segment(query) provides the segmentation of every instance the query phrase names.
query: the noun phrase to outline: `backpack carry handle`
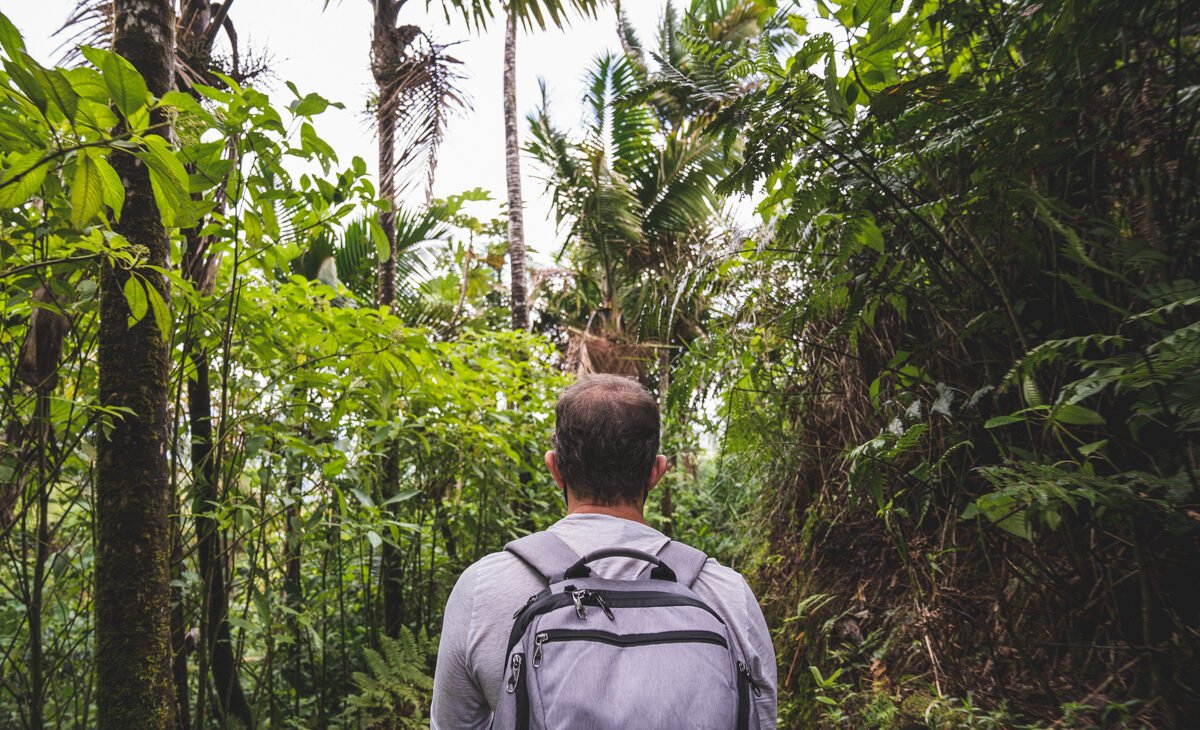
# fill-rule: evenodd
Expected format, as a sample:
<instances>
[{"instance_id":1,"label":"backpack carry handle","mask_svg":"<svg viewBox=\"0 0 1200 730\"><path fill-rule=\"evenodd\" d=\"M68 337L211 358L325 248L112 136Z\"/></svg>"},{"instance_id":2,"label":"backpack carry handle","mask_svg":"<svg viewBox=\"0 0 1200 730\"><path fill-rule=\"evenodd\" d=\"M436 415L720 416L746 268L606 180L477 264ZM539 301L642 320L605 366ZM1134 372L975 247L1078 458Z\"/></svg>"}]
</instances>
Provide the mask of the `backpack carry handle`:
<instances>
[{"instance_id":1,"label":"backpack carry handle","mask_svg":"<svg viewBox=\"0 0 1200 730\"><path fill-rule=\"evenodd\" d=\"M675 582L677 579L674 571L657 557L651 554L631 548L615 547L599 550L586 554L564 572L564 578L578 579L587 577L591 575L591 570L586 564L595 560L611 557L627 557L647 562L655 566L650 572L650 578Z\"/></svg>"}]
</instances>

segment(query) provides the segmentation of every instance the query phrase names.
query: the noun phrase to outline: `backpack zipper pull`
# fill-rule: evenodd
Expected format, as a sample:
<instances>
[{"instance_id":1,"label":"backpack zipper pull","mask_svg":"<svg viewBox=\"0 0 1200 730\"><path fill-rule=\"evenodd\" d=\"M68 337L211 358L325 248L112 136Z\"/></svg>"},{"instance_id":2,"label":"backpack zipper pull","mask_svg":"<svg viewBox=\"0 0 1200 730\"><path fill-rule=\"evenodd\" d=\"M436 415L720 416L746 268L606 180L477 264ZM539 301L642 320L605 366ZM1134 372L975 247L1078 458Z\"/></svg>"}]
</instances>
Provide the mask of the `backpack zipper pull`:
<instances>
[{"instance_id":1,"label":"backpack zipper pull","mask_svg":"<svg viewBox=\"0 0 1200 730\"><path fill-rule=\"evenodd\" d=\"M762 691L756 683L746 665L739 660L737 664L738 671L744 676L749 686L756 697L762 697Z\"/></svg>"},{"instance_id":2,"label":"backpack zipper pull","mask_svg":"<svg viewBox=\"0 0 1200 730\"><path fill-rule=\"evenodd\" d=\"M583 620L587 620L587 610L583 603L584 597L590 592L585 590L579 590L571 592L571 596L574 604L575 611L579 619Z\"/></svg>"},{"instance_id":3,"label":"backpack zipper pull","mask_svg":"<svg viewBox=\"0 0 1200 730\"><path fill-rule=\"evenodd\" d=\"M592 596L595 600L597 604L603 611L606 616L609 620L615 620L615 616L611 609L603 598L602 595L597 592L593 592Z\"/></svg>"},{"instance_id":4,"label":"backpack zipper pull","mask_svg":"<svg viewBox=\"0 0 1200 730\"><path fill-rule=\"evenodd\" d=\"M510 694L515 692L520 674L523 657L523 654L514 654L511 661L512 674L507 685L506 690Z\"/></svg>"},{"instance_id":5,"label":"backpack zipper pull","mask_svg":"<svg viewBox=\"0 0 1200 730\"><path fill-rule=\"evenodd\" d=\"M539 667L541 662L543 644L548 640L548 634L545 632L541 632L535 638L535 645L533 654L532 665L535 668Z\"/></svg>"}]
</instances>

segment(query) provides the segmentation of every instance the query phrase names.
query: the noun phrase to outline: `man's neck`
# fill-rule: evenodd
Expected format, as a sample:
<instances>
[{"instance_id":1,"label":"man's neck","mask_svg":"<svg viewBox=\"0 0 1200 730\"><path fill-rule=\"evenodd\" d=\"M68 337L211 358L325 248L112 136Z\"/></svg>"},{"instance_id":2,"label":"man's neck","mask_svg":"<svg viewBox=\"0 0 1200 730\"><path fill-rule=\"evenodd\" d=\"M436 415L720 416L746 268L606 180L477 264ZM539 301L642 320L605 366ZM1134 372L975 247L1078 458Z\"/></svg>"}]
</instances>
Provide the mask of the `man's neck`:
<instances>
[{"instance_id":1,"label":"man's neck","mask_svg":"<svg viewBox=\"0 0 1200 730\"><path fill-rule=\"evenodd\" d=\"M573 499L569 499L567 514L601 514L630 520L643 524L648 524L644 518L642 505L626 504L610 505L601 505L584 502L578 502Z\"/></svg>"}]
</instances>

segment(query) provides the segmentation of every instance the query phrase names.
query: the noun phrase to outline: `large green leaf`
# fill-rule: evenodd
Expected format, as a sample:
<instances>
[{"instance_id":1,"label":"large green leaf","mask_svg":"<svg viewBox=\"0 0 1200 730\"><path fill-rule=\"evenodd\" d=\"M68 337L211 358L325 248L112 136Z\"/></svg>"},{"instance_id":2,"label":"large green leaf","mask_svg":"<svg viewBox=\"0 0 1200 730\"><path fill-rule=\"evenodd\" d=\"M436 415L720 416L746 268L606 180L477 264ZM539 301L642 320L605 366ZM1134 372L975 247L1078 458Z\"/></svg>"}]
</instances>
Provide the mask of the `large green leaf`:
<instances>
[{"instance_id":1,"label":"large green leaf","mask_svg":"<svg viewBox=\"0 0 1200 730\"><path fill-rule=\"evenodd\" d=\"M8 168L0 178L0 207L13 208L23 204L39 190L46 176L49 166L44 160L44 152L38 148L13 155L8 162Z\"/></svg>"},{"instance_id":2,"label":"large green leaf","mask_svg":"<svg viewBox=\"0 0 1200 730\"><path fill-rule=\"evenodd\" d=\"M145 106L150 96L145 80L129 61L110 51L86 46L80 49L85 58L99 69L112 100L124 116L128 118Z\"/></svg>"},{"instance_id":3,"label":"large green leaf","mask_svg":"<svg viewBox=\"0 0 1200 730\"><path fill-rule=\"evenodd\" d=\"M91 222L100 211L104 201L103 183L102 174L92 156L88 154L80 154L76 159L74 175L71 188L71 223L77 228L82 228Z\"/></svg>"},{"instance_id":4,"label":"large green leaf","mask_svg":"<svg viewBox=\"0 0 1200 730\"><path fill-rule=\"evenodd\" d=\"M147 165L156 202L164 223L169 226L184 225L193 218L189 193L189 182L186 170L182 164L175 156L166 140L158 135L151 134L143 138L143 150L137 154Z\"/></svg>"}]
</instances>

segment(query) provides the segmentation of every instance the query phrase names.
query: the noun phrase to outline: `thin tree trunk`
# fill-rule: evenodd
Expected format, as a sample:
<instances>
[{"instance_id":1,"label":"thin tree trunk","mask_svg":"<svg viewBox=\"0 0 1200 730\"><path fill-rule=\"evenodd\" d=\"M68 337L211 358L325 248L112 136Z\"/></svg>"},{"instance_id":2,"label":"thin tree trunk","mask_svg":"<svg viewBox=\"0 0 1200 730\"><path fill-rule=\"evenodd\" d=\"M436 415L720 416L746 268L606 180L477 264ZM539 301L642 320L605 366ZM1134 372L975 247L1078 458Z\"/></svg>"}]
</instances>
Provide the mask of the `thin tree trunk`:
<instances>
[{"instance_id":1,"label":"thin tree trunk","mask_svg":"<svg viewBox=\"0 0 1200 730\"><path fill-rule=\"evenodd\" d=\"M28 608L29 614L31 690L30 705L30 728L41 728L43 723L46 681L44 662L42 617L45 581L45 570L50 539L48 510L50 485L46 477L46 466L50 427L49 393L47 387L38 387L34 423L38 436L38 458L37 503L34 570L31 595Z\"/></svg>"},{"instance_id":2,"label":"thin tree trunk","mask_svg":"<svg viewBox=\"0 0 1200 730\"><path fill-rule=\"evenodd\" d=\"M508 206L508 248L511 271L511 291L512 329L522 331L529 330L529 318L527 296L526 251L524 237L520 163L520 148L516 104L516 37L517 15L510 10L507 17L505 38L503 83L507 198Z\"/></svg>"},{"instance_id":3,"label":"thin tree trunk","mask_svg":"<svg viewBox=\"0 0 1200 730\"><path fill-rule=\"evenodd\" d=\"M392 543L389 537L381 546L381 564L380 577L383 606L383 628L385 635L395 639L399 634L403 619L403 586L400 575L403 557L400 549ZM399 444L394 439L388 443L382 471L382 493L385 501L399 492ZM393 503L387 507L393 518L398 518L399 503Z\"/></svg>"},{"instance_id":4,"label":"thin tree trunk","mask_svg":"<svg viewBox=\"0 0 1200 730\"><path fill-rule=\"evenodd\" d=\"M180 522L174 521L171 528L172 555L171 560L171 615L170 619L173 656L173 680L175 696L175 730L190 730L191 725L189 688L188 683L188 655L190 651L182 586L183 572L183 548ZM171 496L171 514L179 514L177 493Z\"/></svg>"},{"instance_id":5,"label":"thin tree trunk","mask_svg":"<svg viewBox=\"0 0 1200 730\"><path fill-rule=\"evenodd\" d=\"M169 485L167 457L170 353L165 339L149 316L130 328L123 286L131 273L105 262L102 267L98 363L100 405L128 411L113 418L98 439L95 493L96 547L95 580L97 719L100 730L134 728L170 729L173 725L172 658L170 628L170 586ZM174 66L174 16L172 0L114 0L113 50L128 59L144 77L150 92L159 97L171 89ZM169 267L169 239L157 211L146 165L130 155L117 154L111 162L127 188L124 215L116 228L131 244L145 247L148 265ZM146 282L169 302L167 280L147 270ZM170 117L156 111L151 122L161 130L169 130Z\"/></svg>"},{"instance_id":6,"label":"thin tree trunk","mask_svg":"<svg viewBox=\"0 0 1200 730\"><path fill-rule=\"evenodd\" d=\"M299 717L303 680L301 668L302 647L299 614L303 609L303 591L301 579L301 556L300 503L302 478L299 465L293 465L293 471L287 477L286 493L292 500L285 510L285 563L284 592L286 604L290 610L287 621L292 640L289 650L287 673L293 691L293 710L295 717Z\"/></svg>"},{"instance_id":7,"label":"thin tree trunk","mask_svg":"<svg viewBox=\"0 0 1200 730\"><path fill-rule=\"evenodd\" d=\"M396 296L396 220L395 135L397 103L392 64L398 53L398 37L395 27L397 7L391 4L391 0L378 0L388 7L377 8L372 49L374 56L373 74L378 88L377 120L379 184L380 198L388 203L388 209L380 212L379 222L388 242L388 259L379 263L379 304L392 310ZM397 548L386 541L382 547L380 558L380 578L384 633L393 637L398 635L402 612L402 593L398 575L401 557ZM393 439L386 444L379 477L380 492L385 501L399 491L399 443ZM390 509L394 512L398 506L392 505Z\"/></svg>"},{"instance_id":8,"label":"thin tree trunk","mask_svg":"<svg viewBox=\"0 0 1200 730\"><path fill-rule=\"evenodd\" d=\"M204 591L203 603L205 627L202 633L218 701L218 708L222 717L231 716L247 727L252 725L251 711L237 675L237 665L232 646L228 614L228 590L222 553L222 536L218 519L214 513L221 503L217 482L217 471L214 459L209 360L207 353L197 346L190 353L196 368L194 379L188 381L188 397L194 494L193 512L196 526L198 563Z\"/></svg>"},{"instance_id":9,"label":"thin tree trunk","mask_svg":"<svg viewBox=\"0 0 1200 730\"><path fill-rule=\"evenodd\" d=\"M386 84L381 84L379 92L380 101L378 113L380 197L389 203L389 209L380 212L380 225L388 240L389 260L380 263L379 278L379 303L391 310L396 299L396 236L394 156L395 100L386 89ZM381 549L380 577L383 608L383 625L385 634L394 637L398 635L401 618L402 591L397 574L401 557L397 548L389 542L385 542ZM385 501L399 491L399 443L393 439L386 444L380 479L381 493ZM397 505L392 505L390 509L394 512Z\"/></svg>"},{"instance_id":10,"label":"thin tree trunk","mask_svg":"<svg viewBox=\"0 0 1200 730\"><path fill-rule=\"evenodd\" d=\"M658 389L660 413L665 417L667 410L670 381L671 354L669 349L662 347L659 351L659 380ZM661 482L660 489L660 509L663 519L663 533L672 538L675 532L672 488L670 479L666 479ZM661 432L660 441L665 441L665 426Z\"/></svg>"},{"instance_id":11,"label":"thin tree trunk","mask_svg":"<svg viewBox=\"0 0 1200 730\"><path fill-rule=\"evenodd\" d=\"M395 208L396 202L395 177L393 173L395 151L394 146L395 120L395 100L382 85L379 89L379 101L377 113L380 198L388 203L388 209L379 213L379 224L388 239L389 259L380 262L379 271L379 304L391 308L394 304L396 296L396 256L395 247L396 225Z\"/></svg>"}]
</instances>

